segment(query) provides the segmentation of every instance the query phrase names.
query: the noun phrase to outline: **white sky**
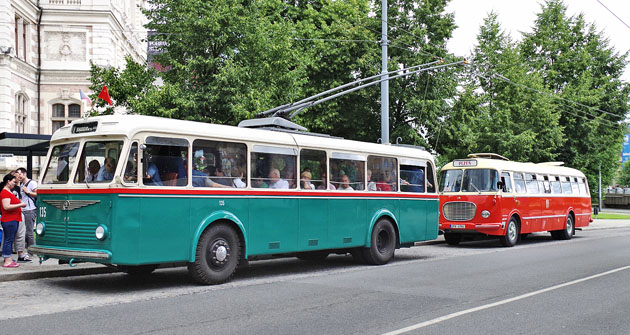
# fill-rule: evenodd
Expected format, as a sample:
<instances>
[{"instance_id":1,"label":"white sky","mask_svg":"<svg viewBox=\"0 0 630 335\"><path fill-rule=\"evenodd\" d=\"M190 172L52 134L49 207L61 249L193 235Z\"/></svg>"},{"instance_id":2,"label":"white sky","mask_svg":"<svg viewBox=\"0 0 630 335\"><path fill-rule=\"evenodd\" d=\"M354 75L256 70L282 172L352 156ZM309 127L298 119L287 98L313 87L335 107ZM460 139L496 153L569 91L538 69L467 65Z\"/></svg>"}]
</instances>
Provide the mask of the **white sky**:
<instances>
[{"instance_id":1,"label":"white sky","mask_svg":"<svg viewBox=\"0 0 630 335\"><path fill-rule=\"evenodd\" d=\"M458 28L454 31L453 37L448 44L448 49L456 55L463 56L470 55L476 43L476 38L480 27L489 12L494 11L498 14L498 19L506 33L510 34L513 40L520 40L520 32L531 32L537 15L541 10L541 5L544 1L538 0L452 0L447 8L447 12L453 12L455 16L455 21ZM568 16L573 16L583 12L586 22L595 24L598 30L603 32L617 52L624 53L630 49L630 28L625 25L596 0L564 0ZM630 26L630 0L598 0L626 23ZM626 82L630 82L630 65L622 77Z\"/></svg>"}]
</instances>

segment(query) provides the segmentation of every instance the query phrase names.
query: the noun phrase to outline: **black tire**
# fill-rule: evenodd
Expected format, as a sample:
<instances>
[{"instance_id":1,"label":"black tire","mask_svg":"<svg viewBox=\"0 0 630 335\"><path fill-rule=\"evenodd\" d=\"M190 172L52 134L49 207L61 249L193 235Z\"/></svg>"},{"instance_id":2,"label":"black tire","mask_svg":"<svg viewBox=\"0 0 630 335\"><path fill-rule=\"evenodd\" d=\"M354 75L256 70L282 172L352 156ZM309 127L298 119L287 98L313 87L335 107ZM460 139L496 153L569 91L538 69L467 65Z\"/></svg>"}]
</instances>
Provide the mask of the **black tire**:
<instances>
[{"instance_id":1,"label":"black tire","mask_svg":"<svg viewBox=\"0 0 630 335\"><path fill-rule=\"evenodd\" d=\"M188 264L188 271L194 280L202 284L219 284L228 281L234 274L239 264L241 247L238 235L232 226L222 223L213 224L205 230L200 239L196 248L195 261Z\"/></svg>"},{"instance_id":2,"label":"black tire","mask_svg":"<svg viewBox=\"0 0 630 335\"><path fill-rule=\"evenodd\" d=\"M122 265L118 266L119 270L124 272L130 276L135 277L141 277L150 275L158 266L158 264L149 264L145 265L138 265L134 266L128 265Z\"/></svg>"},{"instance_id":3,"label":"black tire","mask_svg":"<svg viewBox=\"0 0 630 335\"><path fill-rule=\"evenodd\" d=\"M311 252L303 252L296 254L296 257L301 260L313 262L319 262L323 261L328 257L329 253L328 251L313 251Z\"/></svg>"},{"instance_id":4,"label":"black tire","mask_svg":"<svg viewBox=\"0 0 630 335\"><path fill-rule=\"evenodd\" d=\"M506 232L504 236L501 236L499 239L501 243L504 247L513 247L518 241L520 228L518 222L515 217L511 217L506 228Z\"/></svg>"},{"instance_id":5,"label":"black tire","mask_svg":"<svg viewBox=\"0 0 630 335\"><path fill-rule=\"evenodd\" d=\"M564 229L555 231L551 231L552 238L559 240L570 240L574 234L574 228L575 230L573 217L570 215L568 215L567 220L565 224L565 228Z\"/></svg>"},{"instance_id":6,"label":"black tire","mask_svg":"<svg viewBox=\"0 0 630 335\"><path fill-rule=\"evenodd\" d=\"M353 258L353 260L359 263L367 263L367 262L364 256L364 248L358 247L360 248L355 248L350 251L350 253Z\"/></svg>"},{"instance_id":7,"label":"black tire","mask_svg":"<svg viewBox=\"0 0 630 335\"><path fill-rule=\"evenodd\" d=\"M390 221L386 219L381 219L374 225L371 237L371 247L363 249L363 256L368 264L379 265L388 263L393 258L397 239L394 227Z\"/></svg>"},{"instance_id":8,"label":"black tire","mask_svg":"<svg viewBox=\"0 0 630 335\"><path fill-rule=\"evenodd\" d=\"M457 245L461 242L462 238L462 235L459 233L445 233L444 236L444 238L447 244L452 245Z\"/></svg>"}]
</instances>

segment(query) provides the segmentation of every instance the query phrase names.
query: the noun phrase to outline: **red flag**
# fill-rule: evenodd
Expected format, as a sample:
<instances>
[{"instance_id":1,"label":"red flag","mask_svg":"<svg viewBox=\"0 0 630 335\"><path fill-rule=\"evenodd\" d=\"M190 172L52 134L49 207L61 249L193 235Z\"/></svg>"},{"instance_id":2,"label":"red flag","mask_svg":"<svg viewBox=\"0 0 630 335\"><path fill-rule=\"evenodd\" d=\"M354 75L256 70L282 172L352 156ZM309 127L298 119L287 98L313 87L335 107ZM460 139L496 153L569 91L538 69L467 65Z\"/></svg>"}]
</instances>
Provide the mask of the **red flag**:
<instances>
[{"instance_id":1,"label":"red flag","mask_svg":"<svg viewBox=\"0 0 630 335\"><path fill-rule=\"evenodd\" d=\"M100 93L99 92L98 98L100 98L107 102L110 105L112 105L111 99L109 94L108 91L107 86L104 86Z\"/></svg>"}]
</instances>

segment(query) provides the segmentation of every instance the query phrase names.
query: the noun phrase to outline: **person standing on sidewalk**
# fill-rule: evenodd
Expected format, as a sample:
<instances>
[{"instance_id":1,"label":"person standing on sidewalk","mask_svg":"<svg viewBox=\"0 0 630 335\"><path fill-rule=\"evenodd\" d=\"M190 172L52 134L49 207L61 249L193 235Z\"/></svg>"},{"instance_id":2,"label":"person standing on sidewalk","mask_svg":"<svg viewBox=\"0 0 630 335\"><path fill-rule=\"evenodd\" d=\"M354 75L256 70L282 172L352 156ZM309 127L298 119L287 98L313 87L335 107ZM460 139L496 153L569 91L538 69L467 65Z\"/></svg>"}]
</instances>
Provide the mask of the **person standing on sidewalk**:
<instances>
[{"instance_id":1,"label":"person standing on sidewalk","mask_svg":"<svg viewBox=\"0 0 630 335\"><path fill-rule=\"evenodd\" d=\"M13 195L12 190L17 183L17 177L10 173L5 175L0 185L1 189L0 194L0 222L2 225L4 231L2 253L4 260L3 267L10 268L15 268L20 266L12 258L12 250L13 240L16 234L19 222L22 218L21 208L26 206L26 204L22 203L17 197Z\"/></svg>"},{"instance_id":2,"label":"person standing on sidewalk","mask_svg":"<svg viewBox=\"0 0 630 335\"><path fill-rule=\"evenodd\" d=\"M18 226L17 231L14 238L14 248L13 248L18 255L18 262L30 262L32 261L30 257L27 252L26 245L26 231L24 221L24 217L23 212L18 222ZM16 182L11 192L18 200L23 201L21 194L19 183L20 179L18 171L17 170L9 173L15 177L16 177Z\"/></svg>"},{"instance_id":3,"label":"person standing on sidewalk","mask_svg":"<svg viewBox=\"0 0 630 335\"><path fill-rule=\"evenodd\" d=\"M25 232L26 246L28 251L28 247L35 244L34 235L34 230L36 215L37 182L28 178L26 169L21 167L17 169L17 175L20 185L21 201L26 204L26 207L21 210L24 216L24 222L26 233Z\"/></svg>"}]
</instances>

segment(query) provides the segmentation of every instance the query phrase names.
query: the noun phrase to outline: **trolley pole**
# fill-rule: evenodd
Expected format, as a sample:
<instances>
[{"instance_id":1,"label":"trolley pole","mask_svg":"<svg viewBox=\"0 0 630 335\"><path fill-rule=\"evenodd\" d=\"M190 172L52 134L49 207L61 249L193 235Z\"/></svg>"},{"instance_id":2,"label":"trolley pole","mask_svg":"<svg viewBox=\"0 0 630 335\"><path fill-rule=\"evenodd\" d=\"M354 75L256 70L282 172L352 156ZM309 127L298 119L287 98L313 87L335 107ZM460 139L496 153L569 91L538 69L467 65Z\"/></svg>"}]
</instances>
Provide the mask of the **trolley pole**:
<instances>
[{"instance_id":1,"label":"trolley pole","mask_svg":"<svg viewBox=\"0 0 630 335\"><path fill-rule=\"evenodd\" d=\"M388 42L387 37L387 0L382 0L382 71L381 94L381 143L385 144L389 144L389 81L387 80L388 76L388 59L387 46Z\"/></svg>"}]
</instances>

